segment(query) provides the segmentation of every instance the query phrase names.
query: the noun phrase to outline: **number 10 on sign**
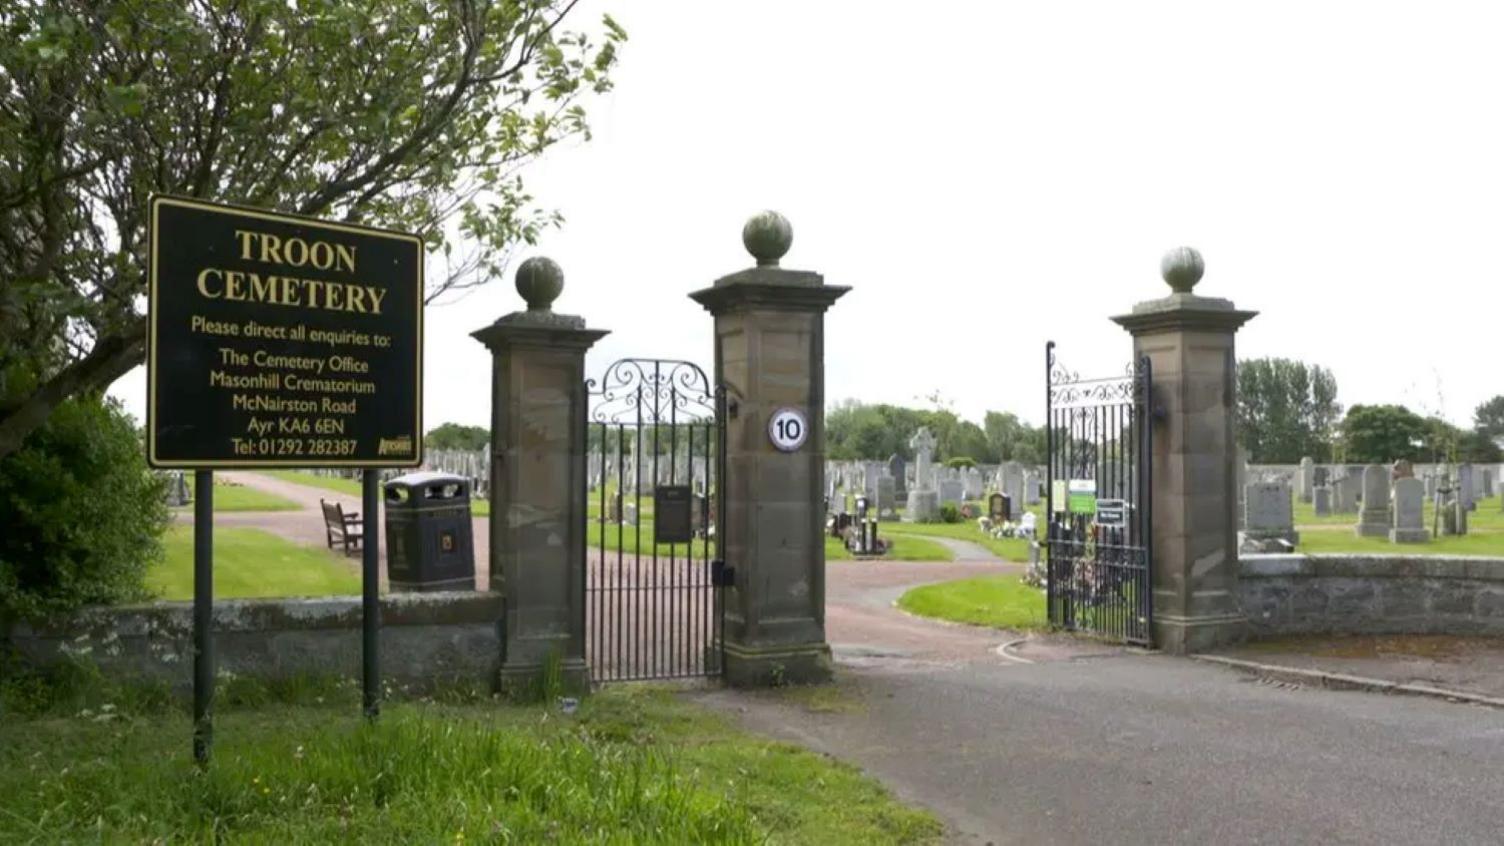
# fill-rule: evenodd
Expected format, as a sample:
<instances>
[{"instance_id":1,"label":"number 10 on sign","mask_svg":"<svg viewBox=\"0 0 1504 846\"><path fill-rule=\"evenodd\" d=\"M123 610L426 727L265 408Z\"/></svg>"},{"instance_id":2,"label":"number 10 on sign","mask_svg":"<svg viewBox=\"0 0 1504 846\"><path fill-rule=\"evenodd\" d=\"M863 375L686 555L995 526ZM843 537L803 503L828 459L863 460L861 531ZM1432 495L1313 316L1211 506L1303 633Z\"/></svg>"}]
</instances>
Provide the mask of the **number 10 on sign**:
<instances>
[{"instance_id":1,"label":"number 10 on sign","mask_svg":"<svg viewBox=\"0 0 1504 846\"><path fill-rule=\"evenodd\" d=\"M768 431L770 440L777 449L784 452L791 452L799 449L807 440L809 427L804 414L799 410L791 408L781 408L772 415L769 420Z\"/></svg>"}]
</instances>

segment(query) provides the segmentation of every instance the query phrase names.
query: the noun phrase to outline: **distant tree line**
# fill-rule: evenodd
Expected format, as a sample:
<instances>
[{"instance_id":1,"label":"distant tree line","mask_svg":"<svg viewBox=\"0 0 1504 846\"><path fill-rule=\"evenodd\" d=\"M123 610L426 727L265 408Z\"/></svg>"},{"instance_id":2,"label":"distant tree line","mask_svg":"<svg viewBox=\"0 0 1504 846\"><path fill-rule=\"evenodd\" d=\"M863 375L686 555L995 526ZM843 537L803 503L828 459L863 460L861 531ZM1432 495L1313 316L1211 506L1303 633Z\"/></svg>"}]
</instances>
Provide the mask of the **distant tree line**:
<instances>
[{"instance_id":1,"label":"distant tree line","mask_svg":"<svg viewBox=\"0 0 1504 846\"><path fill-rule=\"evenodd\" d=\"M935 460L963 467L967 462L993 464L1012 460L1030 464L1043 464L1045 460L1045 428L1024 423L1014 413L990 411L985 414L982 425L962 419L949 409L921 409L885 404L869 404L846 399L826 414L826 455L837 460L884 460L896 453L912 460L914 454L908 442L921 426L927 427L936 439Z\"/></svg>"},{"instance_id":2,"label":"distant tree line","mask_svg":"<svg viewBox=\"0 0 1504 846\"><path fill-rule=\"evenodd\" d=\"M1385 463L1401 459L1426 462L1500 462L1499 440L1504 437L1504 396L1497 396L1476 408L1473 429L1463 429L1437 416L1423 416L1399 404L1355 405L1345 411L1337 401L1338 385L1331 371L1321 366L1280 358L1256 358L1239 362L1237 374L1237 438L1254 463L1293 464L1308 456L1319 462Z\"/></svg>"}]
</instances>

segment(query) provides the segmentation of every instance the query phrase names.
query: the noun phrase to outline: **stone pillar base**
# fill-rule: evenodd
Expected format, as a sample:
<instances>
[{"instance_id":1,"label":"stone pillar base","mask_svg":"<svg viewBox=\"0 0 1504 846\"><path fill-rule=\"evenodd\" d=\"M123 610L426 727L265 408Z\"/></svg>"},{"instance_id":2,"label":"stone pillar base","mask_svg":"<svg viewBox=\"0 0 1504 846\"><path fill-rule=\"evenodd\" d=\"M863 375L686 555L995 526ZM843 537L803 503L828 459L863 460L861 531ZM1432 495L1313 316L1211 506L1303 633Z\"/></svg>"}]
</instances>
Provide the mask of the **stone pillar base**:
<instances>
[{"instance_id":1,"label":"stone pillar base","mask_svg":"<svg viewBox=\"0 0 1504 846\"><path fill-rule=\"evenodd\" d=\"M1421 529L1391 529L1388 533L1389 540L1393 543L1424 543L1430 540L1430 531L1421 527Z\"/></svg>"},{"instance_id":2,"label":"stone pillar base","mask_svg":"<svg viewBox=\"0 0 1504 846\"><path fill-rule=\"evenodd\" d=\"M543 686L546 666L540 663L516 663L503 665L498 674L498 692L507 698L532 699L544 693ZM570 660L562 663L559 668L559 687L561 693L580 694L588 692L591 684L590 670L583 660Z\"/></svg>"},{"instance_id":3,"label":"stone pillar base","mask_svg":"<svg viewBox=\"0 0 1504 846\"><path fill-rule=\"evenodd\" d=\"M833 677L833 666L830 647L824 642L806 644L753 647L727 642L724 646L724 679L731 687L764 687L791 684L811 684L827 682Z\"/></svg>"},{"instance_id":4,"label":"stone pillar base","mask_svg":"<svg viewBox=\"0 0 1504 846\"><path fill-rule=\"evenodd\" d=\"M1242 642L1247 636L1247 620L1242 614L1231 614L1211 616L1179 617L1161 614L1156 611L1153 622L1155 646L1163 652L1180 655L1211 650L1223 646Z\"/></svg>"},{"instance_id":5,"label":"stone pillar base","mask_svg":"<svg viewBox=\"0 0 1504 846\"><path fill-rule=\"evenodd\" d=\"M1388 524L1368 523L1361 522L1355 526L1355 534L1359 537L1387 537L1391 531Z\"/></svg>"}]
</instances>

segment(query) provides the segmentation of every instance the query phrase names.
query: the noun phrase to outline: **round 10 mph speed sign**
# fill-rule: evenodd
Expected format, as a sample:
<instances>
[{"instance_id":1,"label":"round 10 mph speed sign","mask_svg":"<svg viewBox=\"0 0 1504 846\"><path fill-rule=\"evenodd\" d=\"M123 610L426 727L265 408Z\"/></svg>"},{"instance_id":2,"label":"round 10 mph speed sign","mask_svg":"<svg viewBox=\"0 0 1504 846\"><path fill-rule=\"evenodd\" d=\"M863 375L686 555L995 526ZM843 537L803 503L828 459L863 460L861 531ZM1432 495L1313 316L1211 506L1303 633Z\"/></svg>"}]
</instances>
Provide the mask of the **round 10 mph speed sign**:
<instances>
[{"instance_id":1,"label":"round 10 mph speed sign","mask_svg":"<svg viewBox=\"0 0 1504 846\"><path fill-rule=\"evenodd\" d=\"M798 450L807 440L809 428L805 415L797 409L786 407L777 410L769 419L768 432L770 440L777 449L784 452L792 452Z\"/></svg>"}]
</instances>

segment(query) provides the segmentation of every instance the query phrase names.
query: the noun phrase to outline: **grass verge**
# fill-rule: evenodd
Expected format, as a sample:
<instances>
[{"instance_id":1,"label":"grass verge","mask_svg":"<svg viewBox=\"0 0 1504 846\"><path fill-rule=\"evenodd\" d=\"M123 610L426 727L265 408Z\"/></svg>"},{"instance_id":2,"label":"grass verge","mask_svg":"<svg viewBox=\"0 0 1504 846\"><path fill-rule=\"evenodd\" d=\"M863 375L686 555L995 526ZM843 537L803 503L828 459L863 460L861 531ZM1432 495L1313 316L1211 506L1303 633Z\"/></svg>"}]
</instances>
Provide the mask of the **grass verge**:
<instances>
[{"instance_id":1,"label":"grass verge","mask_svg":"<svg viewBox=\"0 0 1504 846\"><path fill-rule=\"evenodd\" d=\"M214 534L214 591L217 598L345 595L359 594L361 588L359 576L353 568L336 554L320 548L301 546L259 529L234 527L216 527ZM147 572L147 587L160 598L174 600L191 600L193 592L193 534L191 526L173 526L164 537L165 559Z\"/></svg>"},{"instance_id":2,"label":"grass verge","mask_svg":"<svg viewBox=\"0 0 1504 846\"><path fill-rule=\"evenodd\" d=\"M1048 628L1044 592L1025 585L1016 574L979 577L916 587L903 594L897 602L900 608L913 614L951 621L1020 631Z\"/></svg>"},{"instance_id":3,"label":"grass verge","mask_svg":"<svg viewBox=\"0 0 1504 846\"><path fill-rule=\"evenodd\" d=\"M214 761L203 772L194 767L188 754L190 721L180 714L135 714L94 708L65 718L9 720L0 725L0 842L72 841L137 842L193 841L431 843L926 843L938 840L942 827L931 815L905 807L857 770L789 745L761 740L661 689L624 686L587 698L572 717L548 708L493 703L390 703L374 724L360 717L353 701L321 706L273 703L221 710L217 718Z\"/></svg>"},{"instance_id":4,"label":"grass verge","mask_svg":"<svg viewBox=\"0 0 1504 846\"><path fill-rule=\"evenodd\" d=\"M298 510L302 507L292 500L243 485L229 483L225 480L216 479L214 486L214 512L246 512L293 511ZM187 473L187 484L191 494L196 497L194 474ZM190 504L184 508L189 511L194 507Z\"/></svg>"}]
</instances>

